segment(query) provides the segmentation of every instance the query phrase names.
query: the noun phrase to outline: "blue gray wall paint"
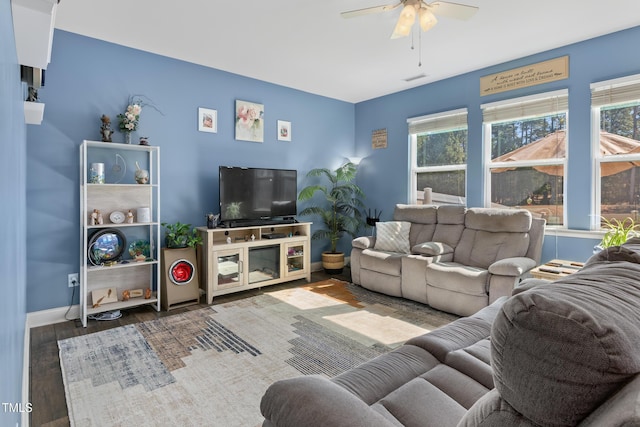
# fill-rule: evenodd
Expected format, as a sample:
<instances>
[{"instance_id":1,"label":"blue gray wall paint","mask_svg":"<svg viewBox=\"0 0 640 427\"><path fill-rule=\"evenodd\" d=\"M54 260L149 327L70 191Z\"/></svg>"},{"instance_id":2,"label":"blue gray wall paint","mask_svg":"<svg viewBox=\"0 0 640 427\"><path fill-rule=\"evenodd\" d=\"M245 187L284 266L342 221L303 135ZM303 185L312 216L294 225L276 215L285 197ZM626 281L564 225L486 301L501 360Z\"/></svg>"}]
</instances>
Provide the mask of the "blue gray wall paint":
<instances>
[{"instance_id":1,"label":"blue gray wall paint","mask_svg":"<svg viewBox=\"0 0 640 427\"><path fill-rule=\"evenodd\" d=\"M47 70L46 85L38 94L46 105L43 125L30 127L28 134L28 214L28 311L35 311L77 303L78 299L67 286L67 274L79 271L79 146L83 139L100 140L100 116L105 114L111 117L113 128L117 128L116 115L125 110L129 95L145 95L162 113L150 108L143 109L137 136L149 136L150 144L161 146L161 215L164 222L182 221L198 226L205 225L205 213L218 211L218 165L298 169L300 185L304 185L306 172L314 167L338 167L354 150L354 105L280 86L108 43L66 32L55 30L52 60ZM234 140L234 107L237 99L265 104L265 133L264 144ZM197 107L216 109L218 113L218 133L197 132ZM276 120L292 121L292 142L277 141ZM312 257L319 260L322 245L314 243ZM123 134L115 133L113 141L124 141Z\"/></svg>"},{"instance_id":2,"label":"blue gray wall paint","mask_svg":"<svg viewBox=\"0 0 640 427\"><path fill-rule=\"evenodd\" d=\"M627 30L476 71L409 90L366 101L356 105L356 155L363 158L357 180L367 195L367 206L384 210L383 219L390 219L395 203L406 203L408 199L409 145L407 134L407 118L462 108L468 108L469 141L468 149L467 190L469 206L483 206L484 189L481 104L500 100L567 88L569 92L569 134L567 188L565 199L569 229L589 230L592 195L587 184L592 182L590 154L590 83L633 74L640 73L640 64L629 48L640 43L640 26ZM482 76L558 57L569 55L570 75L569 79L482 97L480 95L479 81ZM557 245L555 239L544 239L543 260L556 257L583 260L589 256L599 239L560 238ZM388 134L388 148L373 150L371 146L371 131L386 127ZM428 60L422 70L428 74Z\"/></svg>"},{"instance_id":3,"label":"blue gray wall paint","mask_svg":"<svg viewBox=\"0 0 640 427\"><path fill-rule=\"evenodd\" d=\"M26 177L25 171L26 157L26 125L24 124L23 101L24 88L20 80L20 70L17 60L13 30L10 0L1 0L0 5L0 201L0 269L2 276L0 283L0 363L2 369L0 384L0 402L13 403L22 403L22 384L24 339L26 312ZM20 420L20 414L0 408L0 426L15 426Z\"/></svg>"}]
</instances>

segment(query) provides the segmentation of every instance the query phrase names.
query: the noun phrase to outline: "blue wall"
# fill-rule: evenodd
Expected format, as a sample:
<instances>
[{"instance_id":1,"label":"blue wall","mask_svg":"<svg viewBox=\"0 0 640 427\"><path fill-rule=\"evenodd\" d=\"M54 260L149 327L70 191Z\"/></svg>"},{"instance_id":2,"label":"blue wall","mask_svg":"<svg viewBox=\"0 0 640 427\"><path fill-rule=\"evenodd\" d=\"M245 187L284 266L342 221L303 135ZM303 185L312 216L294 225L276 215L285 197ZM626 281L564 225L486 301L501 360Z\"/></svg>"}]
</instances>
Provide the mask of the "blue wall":
<instances>
[{"instance_id":1,"label":"blue wall","mask_svg":"<svg viewBox=\"0 0 640 427\"><path fill-rule=\"evenodd\" d=\"M17 404L22 402L22 384L24 337L26 313L26 222L26 203L25 198L26 176L25 172L26 154L26 127L24 120L22 100L24 89L20 80L20 70L17 62L10 4L10 0L1 0L0 5L0 201L0 270L2 274L0 285L0 365L2 366L0 381L0 402ZM8 412L0 407L0 426L15 426L20 420L20 414Z\"/></svg>"},{"instance_id":2,"label":"blue wall","mask_svg":"<svg viewBox=\"0 0 640 427\"><path fill-rule=\"evenodd\" d=\"M406 203L408 196L409 159L410 155L406 118L466 107L468 111L468 128L469 132L467 182L468 206L482 206L484 189L481 104L565 88L569 89L569 132L567 186L565 198L569 229L589 230L592 195L586 184L592 182L590 154L590 83L633 74L640 73L640 61L630 48L640 43L640 26L631 29L476 71L427 85L356 104L356 155L364 158L359 169L358 182L365 190L370 208L384 209L383 219L389 219L395 203ZM482 97L480 96L479 81L482 76L558 57L568 55L570 62L570 75L569 79ZM592 248L600 239L596 236L592 239L559 237L557 246L554 239L546 239L542 254L545 260L556 257L584 260L592 253ZM371 150L371 131L386 127L388 134L388 148ZM427 75L429 64L423 64Z\"/></svg>"},{"instance_id":3,"label":"blue wall","mask_svg":"<svg viewBox=\"0 0 640 427\"><path fill-rule=\"evenodd\" d=\"M100 140L100 118L103 113L112 118L113 129L117 128L116 116L126 108L129 96L140 94L152 100L162 114L151 108L143 109L137 136L149 136L151 145L161 146L161 215L164 222L182 221L198 226L206 224L205 213L218 211L218 165L298 169L300 185L305 183L304 174L313 167L338 167L354 150L354 105L224 72L56 30L54 36L52 59L46 73L46 86L39 91L40 99L46 104L43 125L30 127L28 134L28 215L28 312L69 305L72 300L71 290L67 286L67 274L79 271L79 146L83 139ZM236 99L265 104L265 133L264 144L234 140L234 109ZM197 132L197 107L216 109L218 113L218 130L217 134ZM276 120L292 121L292 142L277 141ZM323 244L314 241L312 259L319 259ZM113 141L123 141L123 134L115 133Z\"/></svg>"},{"instance_id":4,"label":"blue wall","mask_svg":"<svg viewBox=\"0 0 640 427\"><path fill-rule=\"evenodd\" d=\"M142 112L139 135L149 136L151 144L160 146L162 154L162 218L168 222L181 221L203 226L205 212L217 212L218 194L217 170L219 165L294 168L299 171L299 185L305 185L304 174L313 167L337 167L350 155L363 157L357 181L365 189L367 207L384 210L383 220L390 217L394 204L407 201L409 147L406 118L464 107L469 109L469 135L468 194L469 206L481 206L483 199L482 120L480 104L564 88L569 88L570 102L569 128L570 134L567 204L569 228L588 230L591 196L583 184L592 180L589 160L590 104L589 83L640 72L640 66L628 49L640 41L640 27L488 68L355 105L132 49L61 31L55 31L52 61L47 72L46 86L39 93L46 106L43 125L29 127L27 150L27 222L28 312L77 303L66 283L67 274L79 270L78 189L78 147L83 139L99 139L100 115L107 114L116 122L115 116L125 108L130 95L141 94L151 99L163 114L148 108ZM565 55L570 56L570 79L485 97L479 96L479 78L485 75ZM265 142L261 144L234 140L233 110L236 98L265 104ZM544 241L543 258L560 257L586 260L599 237L591 239L560 237ZM218 134L198 133L196 119L198 106L218 110ZM276 141L276 123L278 119L292 121L293 143ZM371 150L371 131L380 127L388 130L388 149ZM324 246L314 241L312 260L317 261ZM121 140L123 135L116 133L114 139ZM349 249L346 239L341 249Z\"/></svg>"}]
</instances>

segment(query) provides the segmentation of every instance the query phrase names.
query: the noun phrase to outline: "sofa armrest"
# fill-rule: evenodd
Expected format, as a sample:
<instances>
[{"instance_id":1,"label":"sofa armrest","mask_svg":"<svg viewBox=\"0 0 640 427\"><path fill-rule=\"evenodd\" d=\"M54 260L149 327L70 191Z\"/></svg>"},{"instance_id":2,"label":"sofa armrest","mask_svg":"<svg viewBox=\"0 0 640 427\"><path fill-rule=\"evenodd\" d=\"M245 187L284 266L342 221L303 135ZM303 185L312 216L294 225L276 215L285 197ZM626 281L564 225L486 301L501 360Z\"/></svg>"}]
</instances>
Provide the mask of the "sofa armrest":
<instances>
[{"instance_id":1,"label":"sofa armrest","mask_svg":"<svg viewBox=\"0 0 640 427\"><path fill-rule=\"evenodd\" d=\"M363 236L352 240L352 247L360 249L365 249L372 248L375 246L375 242L376 240L375 236Z\"/></svg>"},{"instance_id":2,"label":"sofa armrest","mask_svg":"<svg viewBox=\"0 0 640 427\"><path fill-rule=\"evenodd\" d=\"M311 427L347 425L352 426L359 426L392 427L392 423L370 407L363 401L345 389L325 378L317 375L309 375L275 382L268 388L261 401L260 406L261 411L270 426L279 427Z\"/></svg>"},{"instance_id":3,"label":"sofa armrest","mask_svg":"<svg viewBox=\"0 0 640 427\"><path fill-rule=\"evenodd\" d=\"M450 246L444 243L438 242L426 242L417 244L412 247L411 252L414 254L418 254L428 256L435 256L449 254L453 253L454 249Z\"/></svg>"},{"instance_id":4,"label":"sofa armrest","mask_svg":"<svg viewBox=\"0 0 640 427\"><path fill-rule=\"evenodd\" d=\"M535 260L525 257L513 257L507 258L495 262L488 267L489 273L497 275L519 277L536 266Z\"/></svg>"}]
</instances>

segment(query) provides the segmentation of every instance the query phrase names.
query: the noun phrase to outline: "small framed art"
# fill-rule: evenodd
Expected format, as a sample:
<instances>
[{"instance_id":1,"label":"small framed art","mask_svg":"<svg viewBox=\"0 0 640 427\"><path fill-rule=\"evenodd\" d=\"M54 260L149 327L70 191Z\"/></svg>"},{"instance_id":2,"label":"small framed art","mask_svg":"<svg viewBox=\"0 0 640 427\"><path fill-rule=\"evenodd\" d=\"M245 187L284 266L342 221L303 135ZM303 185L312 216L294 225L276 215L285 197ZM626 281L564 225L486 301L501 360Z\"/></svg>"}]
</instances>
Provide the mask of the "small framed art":
<instances>
[{"instance_id":1,"label":"small framed art","mask_svg":"<svg viewBox=\"0 0 640 427\"><path fill-rule=\"evenodd\" d=\"M285 141L291 141L291 122L278 120L277 122L278 140Z\"/></svg>"},{"instance_id":2,"label":"small framed art","mask_svg":"<svg viewBox=\"0 0 640 427\"><path fill-rule=\"evenodd\" d=\"M202 132L217 133L217 111L215 110L199 107L198 110L198 130Z\"/></svg>"}]
</instances>

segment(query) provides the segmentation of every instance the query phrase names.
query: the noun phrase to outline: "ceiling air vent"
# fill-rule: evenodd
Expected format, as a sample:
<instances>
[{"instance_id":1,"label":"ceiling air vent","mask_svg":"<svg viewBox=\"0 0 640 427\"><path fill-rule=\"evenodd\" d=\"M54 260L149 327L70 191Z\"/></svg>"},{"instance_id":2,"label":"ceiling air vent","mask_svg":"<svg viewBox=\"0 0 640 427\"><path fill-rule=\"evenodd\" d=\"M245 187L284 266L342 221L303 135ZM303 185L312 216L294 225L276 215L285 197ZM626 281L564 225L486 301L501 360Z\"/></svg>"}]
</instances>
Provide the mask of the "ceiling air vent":
<instances>
[{"instance_id":1,"label":"ceiling air vent","mask_svg":"<svg viewBox=\"0 0 640 427\"><path fill-rule=\"evenodd\" d=\"M420 74L412 77L405 78L404 81L406 82L410 82L423 78L427 77L427 75L423 73Z\"/></svg>"}]
</instances>

